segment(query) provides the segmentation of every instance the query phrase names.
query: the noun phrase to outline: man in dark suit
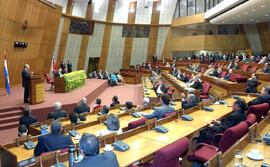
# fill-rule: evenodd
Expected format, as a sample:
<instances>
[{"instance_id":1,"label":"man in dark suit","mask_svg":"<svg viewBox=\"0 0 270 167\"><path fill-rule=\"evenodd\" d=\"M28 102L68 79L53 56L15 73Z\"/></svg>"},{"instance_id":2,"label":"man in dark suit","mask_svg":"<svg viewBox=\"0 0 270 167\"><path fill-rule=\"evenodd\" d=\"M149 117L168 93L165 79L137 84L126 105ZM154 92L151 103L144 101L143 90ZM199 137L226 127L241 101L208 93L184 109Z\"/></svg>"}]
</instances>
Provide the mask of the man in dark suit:
<instances>
[{"instance_id":1,"label":"man in dark suit","mask_svg":"<svg viewBox=\"0 0 270 167\"><path fill-rule=\"evenodd\" d=\"M68 73L68 68L66 66L65 68L61 73L62 75L63 73L63 75Z\"/></svg>"},{"instance_id":2,"label":"man in dark suit","mask_svg":"<svg viewBox=\"0 0 270 167\"><path fill-rule=\"evenodd\" d=\"M72 64L68 59L67 67L68 69L68 73L72 72Z\"/></svg>"},{"instance_id":3,"label":"man in dark suit","mask_svg":"<svg viewBox=\"0 0 270 167\"><path fill-rule=\"evenodd\" d=\"M26 125L28 129L29 125L30 125L37 122L37 118L36 116L32 116L31 113L31 111L29 107L25 107L23 111L24 116L23 114L23 116L19 118L19 124L22 125Z\"/></svg>"},{"instance_id":4,"label":"man in dark suit","mask_svg":"<svg viewBox=\"0 0 270 167\"><path fill-rule=\"evenodd\" d=\"M265 63L265 64L262 70L261 71L261 72L266 74L270 74L270 67L268 63Z\"/></svg>"},{"instance_id":5,"label":"man in dark suit","mask_svg":"<svg viewBox=\"0 0 270 167\"><path fill-rule=\"evenodd\" d=\"M47 152L51 152L57 150L68 148L70 145L74 145L74 144L70 136L67 136L60 133L62 129L62 123L59 121L56 120L51 123L51 134L45 135L43 135L38 138L38 142L35 148L34 153L35 156L40 156L41 154L42 153Z\"/></svg>"},{"instance_id":6,"label":"man in dark suit","mask_svg":"<svg viewBox=\"0 0 270 167\"><path fill-rule=\"evenodd\" d=\"M62 69L65 69L66 66L64 62L63 61L60 65L61 70Z\"/></svg>"},{"instance_id":7,"label":"man in dark suit","mask_svg":"<svg viewBox=\"0 0 270 167\"><path fill-rule=\"evenodd\" d=\"M152 58L153 58L153 63L155 64L157 60L157 55L155 53Z\"/></svg>"},{"instance_id":8,"label":"man in dark suit","mask_svg":"<svg viewBox=\"0 0 270 167\"><path fill-rule=\"evenodd\" d=\"M62 68L58 68L60 69L56 72L55 71L54 77L57 78L62 77Z\"/></svg>"},{"instance_id":9,"label":"man in dark suit","mask_svg":"<svg viewBox=\"0 0 270 167\"><path fill-rule=\"evenodd\" d=\"M234 70L230 69L228 74L222 79L226 80L230 80L231 74L232 76L233 71Z\"/></svg>"},{"instance_id":10,"label":"man in dark suit","mask_svg":"<svg viewBox=\"0 0 270 167\"><path fill-rule=\"evenodd\" d=\"M203 143L208 141L212 139L213 135L216 133L222 133L227 129L236 125L242 121L246 120L246 112L245 114L246 108L246 104L245 100L241 99L239 99L235 101L233 105L233 112L226 118L221 121L215 120L210 124L209 124L207 129L203 131L202 130L198 139L198 143Z\"/></svg>"},{"instance_id":11,"label":"man in dark suit","mask_svg":"<svg viewBox=\"0 0 270 167\"><path fill-rule=\"evenodd\" d=\"M174 67L172 73L171 74L176 77L178 73L177 69Z\"/></svg>"},{"instance_id":12,"label":"man in dark suit","mask_svg":"<svg viewBox=\"0 0 270 167\"><path fill-rule=\"evenodd\" d=\"M169 113L171 113L175 111L175 109L173 107L169 106L170 100L170 96L167 94L163 94L161 97L161 102L162 106L160 107L155 107L155 109L153 113L145 115L143 114L142 116L148 119L157 118L157 120L161 119L162 118L164 114Z\"/></svg>"},{"instance_id":13,"label":"man in dark suit","mask_svg":"<svg viewBox=\"0 0 270 167\"><path fill-rule=\"evenodd\" d=\"M87 99L86 98L82 98L81 101L81 105L77 105L74 109L74 112L78 114L79 115L83 113L87 113L90 112L90 108L91 107L87 106Z\"/></svg>"},{"instance_id":14,"label":"man in dark suit","mask_svg":"<svg viewBox=\"0 0 270 167\"><path fill-rule=\"evenodd\" d=\"M250 79L249 78L246 84L246 92L249 93L257 93L257 89L258 83L257 74L255 73L253 73Z\"/></svg>"},{"instance_id":15,"label":"man in dark suit","mask_svg":"<svg viewBox=\"0 0 270 167\"><path fill-rule=\"evenodd\" d=\"M248 106L260 104L264 103L268 103L270 106L270 85L264 85L262 89L261 90L261 95L257 98L249 102L248 101Z\"/></svg>"},{"instance_id":16,"label":"man in dark suit","mask_svg":"<svg viewBox=\"0 0 270 167\"><path fill-rule=\"evenodd\" d=\"M79 142L79 146L81 150L82 156L83 154L84 159L75 165L74 167L90 167L88 166L95 167L119 167L119 165L115 153L111 151L106 151L100 154L99 151L100 150L99 141L97 137L95 135L91 134L83 134Z\"/></svg>"},{"instance_id":17,"label":"man in dark suit","mask_svg":"<svg viewBox=\"0 0 270 167\"><path fill-rule=\"evenodd\" d=\"M29 93L29 89L28 82L29 78L33 73L33 72L31 73L29 72L30 68L31 67L27 64L26 63L22 72L22 87L24 87L24 103L28 103Z\"/></svg>"},{"instance_id":18,"label":"man in dark suit","mask_svg":"<svg viewBox=\"0 0 270 167\"><path fill-rule=\"evenodd\" d=\"M49 113L47 119L49 119L53 118L55 120L61 118L65 118L66 116L66 111L61 110L61 104L60 102L56 102L54 105L55 111Z\"/></svg>"},{"instance_id":19,"label":"man in dark suit","mask_svg":"<svg viewBox=\"0 0 270 167\"><path fill-rule=\"evenodd\" d=\"M214 67L212 67L211 70L212 71L208 74L211 76L217 77L218 76L218 72L216 71Z\"/></svg>"},{"instance_id":20,"label":"man in dark suit","mask_svg":"<svg viewBox=\"0 0 270 167\"><path fill-rule=\"evenodd\" d=\"M182 78L181 76L180 80L186 83L187 81L188 83L188 78L186 74L187 73L183 73Z\"/></svg>"},{"instance_id":21,"label":"man in dark suit","mask_svg":"<svg viewBox=\"0 0 270 167\"><path fill-rule=\"evenodd\" d=\"M118 96L113 96L112 101L112 105L111 103L110 107L114 107L116 104L120 104L120 102L118 100Z\"/></svg>"},{"instance_id":22,"label":"man in dark suit","mask_svg":"<svg viewBox=\"0 0 270 167\"><path fill-rule=\"evenodd\" d=\"M196 89L203 89L203 86L202 83L198 80L199 79L195 76L193 80L193 84L189 87Z\"/></svg>"},{"instance_id":23,"label":"man in dark suit","mask_svg":"<svg viewBox=\"0 0 270 167\"><path fill-rule=\"evenodd\" d=\"M186 110L190 108L194 107L198 105L197 100L194 94L188 94L187 98L185 100L185 96L186 97L184 93L180 94L182 95L182 109Z\"/></svg>"}]
</instances>

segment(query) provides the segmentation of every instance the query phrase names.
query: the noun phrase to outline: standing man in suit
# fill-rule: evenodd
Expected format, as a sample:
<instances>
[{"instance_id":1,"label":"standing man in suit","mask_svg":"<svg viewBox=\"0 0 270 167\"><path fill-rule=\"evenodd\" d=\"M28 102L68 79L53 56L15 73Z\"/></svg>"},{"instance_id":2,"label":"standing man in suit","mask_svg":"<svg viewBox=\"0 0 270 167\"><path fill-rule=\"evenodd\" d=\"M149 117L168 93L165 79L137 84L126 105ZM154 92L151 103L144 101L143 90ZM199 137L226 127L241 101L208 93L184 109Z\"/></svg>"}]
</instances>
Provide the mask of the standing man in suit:
<instances>
[{"instance_id":1,"label":"standing man in suit","mask_svg":"<svg viewBox=\"0 0 270 167\"><path fill-rule=\"evenodd\" d=\"M162 106L160 107L155 107L155 109L153 113L145 115L143 114L142 116L148 119L157 118L157 120L161 119L163 116L165 114L174 112L176 110L173 107L169 106L170 100L170 96L167 94L163 94L161 97L161 102Z\"/></svg>"},{"instance_id":2,"label":"standing man in suit","mask_svg":"<svg viewBox=\"0 0 270 167\"><path fill-rule=\"evenodd\" d=\"M61 110L61 108L62 104L60 102L56 102L54 105L55 111L49 113L47 119L49 119L53 118L55 120L61 118L65 118L66 116L66 111Z\"/></svg>"},{"instance_id":3,"label":"standing man in suit","mask_svg":"<svg viewBox=\"0 0 270 167\"><path fill-rule=\"evenodd\" d=\"M60 68L63 69L65 69L66 66L63 60L61 64L60 63Z\"/></svg>"},{"instance_id":4,"label":"standing man in suit","mask_svg":"<svg viewBox=\"0 0 270 167\"><path fill-rule=\"evenodd\" d=\"M62 128L62 123L59 121L56 120L51 123L51 134L45 135L43 135L38 138L38 142L35 148L34 153L35 156L40 156L42 152L43 153L46 152L50 152L58 150L67 148L71 145L75 145L74 144L72 140L71 137L63 134L61 134Z\"/></svg>"},{"instance_id":5,"label":"standing man in suit","mask_svg":"<svg viewBox=\"0 0 270 167\"><path fill-rule=\"evenodd\" d=\"M23 116L19 118L19 124L22 125L26 125L28 129L29 125L30 125L36 122L37 122L37 118L36 116L32 116L31 113L31 111L29 107L25 107L23 111L24 116L23 114Z\"/></svg>"},{"instance_id":6,"label":"standing man in suit","mask_svg":"<svg viewBox=\"0 0 270 167\"><path fill-rule=\"evenodd\" d=\"M264 103L268 103L270 106L270 85L264 85L261 90L261 95L257 98L249 102L248 103L248 107L252 105L255 105Z\"/></svg>"},{"instance_id":7,"label":"standing man in suit","mask_svg":"<svg viewBox=\"0 0 270 167\"><path fill-rule=\"evenodd\" d=\"M29 101L28 102L29 94L29 90L28 81L30 77L33 73L32 71L30 74L29 69L30 71L30 66L27 64L26 63L22 72L22 85L24 88L24 103L28 103Z\"/></svg>"},{"instance_id":8,"label":"standing man in suit","mask_svg":"<svg viewBox=\"0 0 270 167\"><path fill-rule=\"evenodd\" d=\"M102 153L99 153L100 147L98 138L95 135L91 134L83 134L79 142L79 146L81 150L82 156L83 154L84 159L75 165L74 167L90 167L88 166L95 167L110 167L108 166L115 167L119 167L118 161L116 156L114 152L110 151L106 151Z\"/></svg>"},{"instance_id":9,"label":"standing man in suit","mask_svg":"<svg viewBox=\"0 0 270 167\"><path fill-rule=\"evenodd\" d=\"M153 63L155 64L157 60L157 55L155 53L153 56Z\"/></svg>"},{"instance_id":10,"label":"standing man in suit","mask_svg":"<svg viewBox=\"0 0 270 167\"><path fill-rule=\"evenodd\" d=\"M68 60L67 66L68 70L68 73L71 73L72 71L72 63Z\"/></svg>"},{"instance_id":11,"label":"standing man in suit","mask_svg":"<svg viewBox=\"0 0 270 167\"><path fill-rule=\"evenodd\" d=\"M87 99L86 98L82 98L81 101L81 105L77 105L74 109L74 112L78 114L79 115L83 113L89 113L90 112L90 108L91 107L87 106Z\"/></svg>"},{"instance_id":12,"label":"standing man in suit","mask_svg":"<svg viewBox=\"0 0 270 167\"><path fill-rule=\"evenodd\" d=\"M257 93L257 89L258 83L257 74L255 73L253 73L250 79L247 81L246 86L246 92L249 93Z\"/></svg>"}]
</instances>

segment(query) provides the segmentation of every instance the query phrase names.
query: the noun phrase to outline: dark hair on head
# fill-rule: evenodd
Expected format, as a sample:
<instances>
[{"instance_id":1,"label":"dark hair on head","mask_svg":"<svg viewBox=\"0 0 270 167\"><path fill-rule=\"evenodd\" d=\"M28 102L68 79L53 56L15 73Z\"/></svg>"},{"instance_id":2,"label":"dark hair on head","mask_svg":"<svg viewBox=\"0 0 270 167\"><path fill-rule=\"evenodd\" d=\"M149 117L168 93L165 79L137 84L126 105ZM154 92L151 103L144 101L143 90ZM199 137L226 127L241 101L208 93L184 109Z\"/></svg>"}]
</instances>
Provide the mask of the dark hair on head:
<instances>
[{"instance_id":1,"label":"dark hair on head","mask_svg":"<svg viewBox=\"0 0 270 167\"><path fill-rule=\"evenodd\" d=\"M105 104L102 108L102 113L104 114L108 114L109 113L109 109Z\"/></svg>"},{"instance_id":2,"label":"dark hair on head","mask_svg":"<svg viewBox=\"0 0 270 167\"><path fill-rule=\"evenodd\" d=\"M24 107L23 112L24 116L26 116L30 115L30 108L28 107Z\"/></svg>"},{"instance_id":3,"label":"dark hair on head","mask_svg":"<svg viewBox=\"0 0 270 167\"><path fill-rule=\"evenodd\" d=\"M99 98L96 99L96 104L100 105L101 103L101 99Z\"/></svg>"},{"instance_id":4,"label":"dark hair on head","mask_svg":"<svg viewBox=\"0 0 270 167\"><path fill-rule=\"evenodd\" d=\"M113 96L113 98L112 98L114 102L117 102L118 100L118 96Z\"/></svg>"},{"instance_id":5,"label":"dark hair on head","mask_svg":"<svg viewBox=\"0 0 270 167\"><path fill-rule=\"evenodd\" d=\"M78 117L77 119L77 114L75 112L71 112L69 115L69 118L72 124L73 122L74 124L77 123Z\"/></svg>"},{"instance_id":6,"label":"dark hair on head","mask_svg":"<svg viewBox=\"0 0 270 167\"><path fill-rule=\"evenodd\" d=\"M99 142L98 138L96 136L92 134L88 134L84 133L81 138L79 142L79 146L85 156L94 156L98 154L99 154L99 148L100 150Z\"/></svg>"},{"instance_id":7,"label":"dark hair on head","mask_svg":"<svg viewBox=\"0 0 270 167\"><path fill-rule=\"evenodd\" d=\"M21 133L26 133L27 131L28 130L26 125L20 125L18 129L18 132Z\"/></svg>"},{"instance_id":8,"label":"dark hair on head","mask_svg":"<svg viewBox=\"0 0 270 167\"><path fill-rule=\"evenodd\" d=\"M164 104L169 105L170 101L170 96L167 94L163 94L161 98Z\"/></svg>"},{"instance_id":9,"label":"dark hair on head","mask_svg":"<svg viewBox=\"0 0 270 167\"><path fill-rule=\"evenodd\" d=\"M128 100L125 104L126 108L128 109L132 109L133 105L133 103L129 101Z\"/></svg>"},{"instance_id":10,"label":"dark hair on head","mask_svg":"<svg viewBox=\"0 0 270 167\"><path fill-rule=\"evenodd\" d=\"M265 91L266 92L267 92L269 96L270 94L270 85L264 85Z\"/></svg>"},{"instance_id":11,"label":"dark hair on head","mask_svg":"<svg viewBox=\"0 0 270 167\"><path fill-rule=\"evenodd\" d=\"M243 99L238 99L235 101L235 105L239 105L237 106L239 107L241 111L246 111L247 107L246 101Z\"/></svg>"},{"instance_id":12,"label":"dark hair on head","mask_svg":"<svg viewBox=\"0 0 270 167\"><path fill-rule=\"evenodd\" d=\"M51 124L51 133L60 133L60 132L62 128L62 123L60 121L56 120L54 120Z\"/></svg>"},{"instance_id":13,"label":"dark hair on head","mask_svg":"<svg viewBox=\"0 0 270 167\"><path fill-rule=\"evenodd\" d=\"M107 126L108 130L115 131L119 130L120 126L120 122L118 116L114 114L110 113L108 116L107 121L108 122Z\"/></svg>"}]
</instances>

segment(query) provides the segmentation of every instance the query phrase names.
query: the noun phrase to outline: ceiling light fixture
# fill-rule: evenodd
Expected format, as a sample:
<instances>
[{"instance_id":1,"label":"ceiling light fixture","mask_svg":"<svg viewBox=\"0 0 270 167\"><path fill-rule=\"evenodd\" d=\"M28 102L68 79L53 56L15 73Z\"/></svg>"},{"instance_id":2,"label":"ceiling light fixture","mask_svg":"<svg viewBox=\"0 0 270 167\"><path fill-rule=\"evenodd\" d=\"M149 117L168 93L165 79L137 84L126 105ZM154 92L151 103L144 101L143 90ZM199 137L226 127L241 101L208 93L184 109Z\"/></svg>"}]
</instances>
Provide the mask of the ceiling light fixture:
<instances>
[{"instance_id":1,"label":"ceiling light fixture","mask_svg":"<svg viewBox=\"0 0 270 167\"><path fill-rule=\"evenodd\" d=\"M240 17L240 15L237 15L237 17Z\"/></svg>"},{"instance_id":2,"label":"ceiling light fixture","mask_svg":"<svg viewBox=\"0 0 270 167\"><path fill-rule=\"evenodd\" d=\"M256 11L256 9L251 9L252 12Z\"/></svg>"},{"instance_id":3,"label":"ceiling light fixture","mask_svg":"<svg viewBox=\"0 0 270 167\"><path fill-rule=\"evenodd\" d=\"M264 8L265 6L266 5L261 5L261 8Z\"/></svg>"},{"instance_id":4,"label":"ceiling light fixture","mask_svg":"<svg viewBox=\"0 0 270 167\"><path fill-rule=\"evenodd\" d=\"M226 22L221 22L224 24Z\"/></svg>"},{"instance_id":5,"label":"ceiling light fixture","mask_svg":"<svg viewBox=\"0 0 270 167\"><path fill-rule=\"evenodd\" d=\"M247 15L248 13L249 12L245 12L243 13Z\"/></svg>"},{"instance_id":6,"label":"ceiling light fixture","mask_svg":"<svg viewBox=\"0 0 270 167\"><path fill-rule=\"evenodd\" d=\"M254 21L254 19L250 19L250 21Z\"/></svg>"},{"instance_id":7,"label":"ceiling light fixture","mask_svg":"<svg viewBox=\"0 0 270 167\"><path fill-rule=\"evenodd\" d=\"M270 15L266 14L265 14L266 17Z\"/></svg>"}]
</instances>

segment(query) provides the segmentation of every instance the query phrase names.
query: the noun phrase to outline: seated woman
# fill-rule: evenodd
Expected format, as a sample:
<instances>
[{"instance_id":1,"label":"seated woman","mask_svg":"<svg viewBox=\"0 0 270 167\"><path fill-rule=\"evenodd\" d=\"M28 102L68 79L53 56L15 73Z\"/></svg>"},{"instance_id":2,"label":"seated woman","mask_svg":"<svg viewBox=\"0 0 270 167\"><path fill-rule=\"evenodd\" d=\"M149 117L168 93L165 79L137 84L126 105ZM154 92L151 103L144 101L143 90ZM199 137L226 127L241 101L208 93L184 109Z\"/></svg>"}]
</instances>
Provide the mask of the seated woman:
<instances>
[{"instance_id":1,"label":"seated woman","mask_svg":"<svg viewBox=\"0 0 270 167\"><path fill-rule=\"evenodd\" d=\"M118 116L114 114L110 113L108 116L107 121L107 130L102 130L99 132L99 136L104 136L109 134L112 133L117 132L115 133L120 134L122 133L122 129L120 127L120 122Z\"/></svg>"}]
</instances>

